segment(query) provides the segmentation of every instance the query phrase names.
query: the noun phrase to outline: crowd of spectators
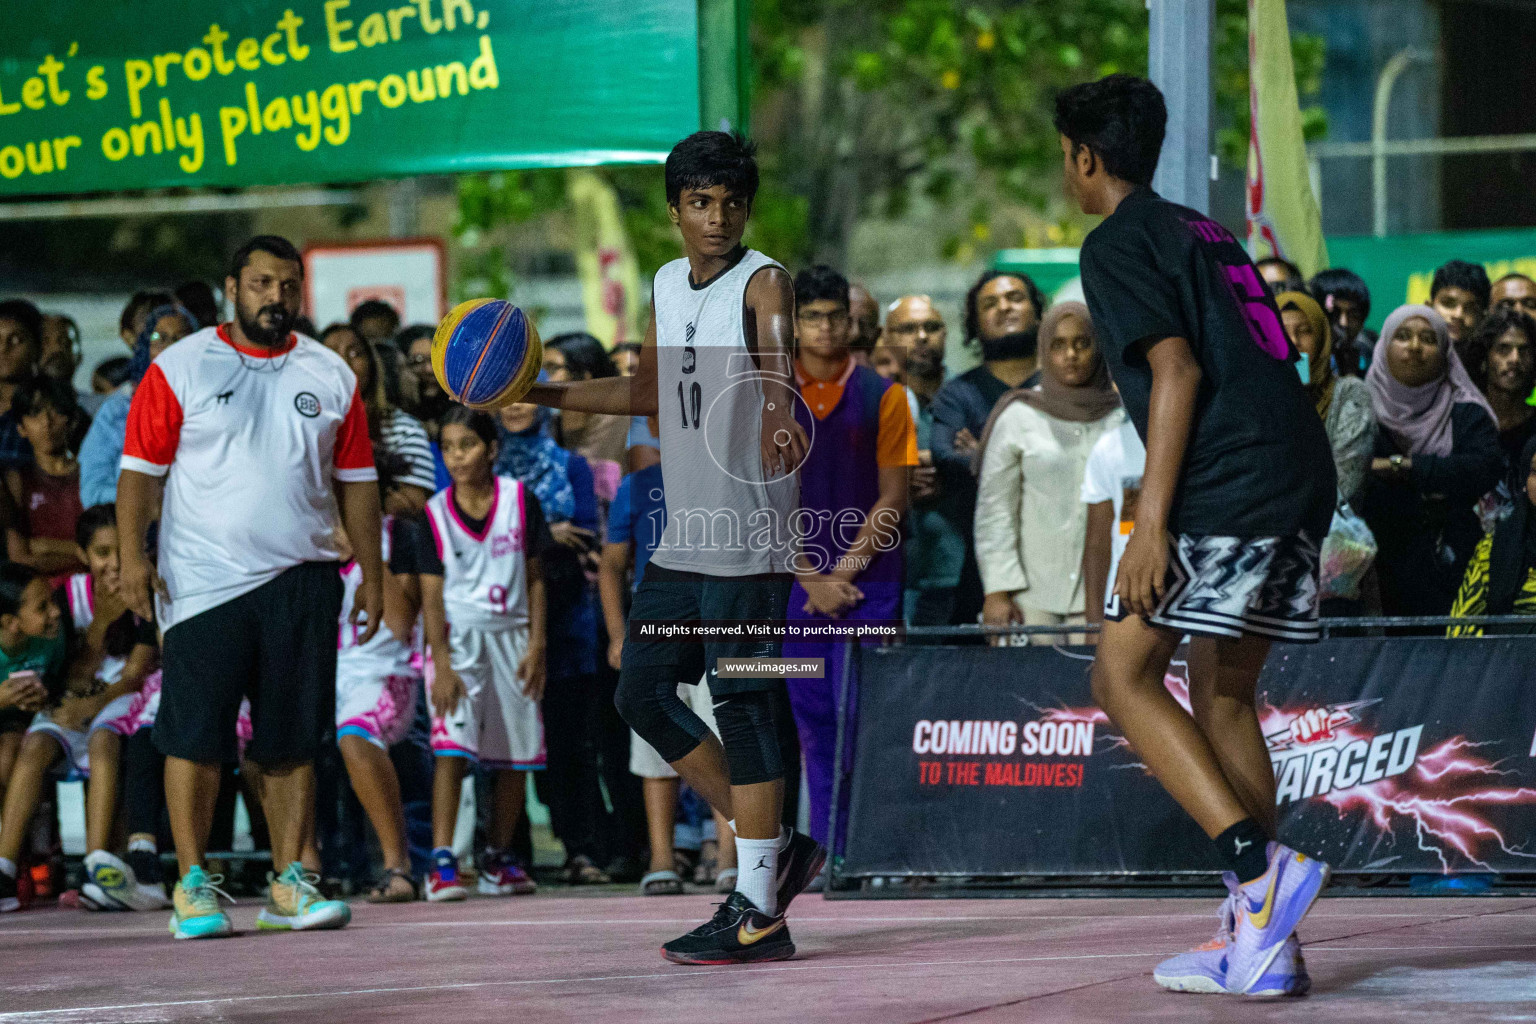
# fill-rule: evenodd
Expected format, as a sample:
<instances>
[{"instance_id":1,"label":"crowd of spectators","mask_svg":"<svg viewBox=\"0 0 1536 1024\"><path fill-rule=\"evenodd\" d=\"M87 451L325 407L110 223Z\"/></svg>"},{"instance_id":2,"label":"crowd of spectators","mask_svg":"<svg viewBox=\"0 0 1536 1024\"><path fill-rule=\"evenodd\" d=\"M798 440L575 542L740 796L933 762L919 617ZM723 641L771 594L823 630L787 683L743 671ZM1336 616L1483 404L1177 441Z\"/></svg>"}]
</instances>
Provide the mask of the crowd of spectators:
<instances>
[{"instance_id":1,"label":"crowd of spectators","mask_svg":"<svg viewBox=\"0 0 1536 1024\"><path fill-rule=\"evenodd\" d=\"M860 501L866 514L885 508L901 526L895 560L863 536L841 547L871 554L826 574L846 586L800 597L791 615L904 619L909 626L1047 626L1032 642L1081 641L1102 610L1135 515L1145 453L1121 406L1082 302L1051 302L1025 273L990 270L967 292L957 330L928 295L876 296L819 266L797 276L797 383L819 431L848 431L848 445L824 449L801 500ZM165 826L158 759L143 715L154 677L156 638L116 597L115 491L133 392L161 351L221 319L214 290L199 282L134 294L119 319L125 354L102 361L77 393L81 340L74 321L17 299L0 302L0 517L6 560L0 574L0 760L0 871L22 872L22 890L58 889L56 825L46 779L89 776L88 845L98 861L119 847L142 887L156 891ZM1481 266L1454 260L1436 271L1427 304L1401 305L1370 331L1372 297L1360 276L1338 268L1307 280L1283 259L1260 263L1332 448L1340 488L1332 532L1324 544L1322 591L1326 615L1536 615L1536 281L1516 273L1492 283ZM494 475L515 478L535 497L552 544L539 557L545 605L546 681L540 702L548 759L532 781L564 856L553 876L568 884L639 883L645 894L681 893L685 882L731 888L735 867L729 830L621 720L613 705L628 601L658 541L665 512L655 419L551 411L516 403L494 417ZM410 728L380 756L341 744L319 768L319 814L305 864L340 892L360 891L385 868L375 899L415 899L433 858L431 708L420 690ZM464 422L431 370L432 325L403 325L390 305L371 300L324 329L300 325L343 359L357 377L388 516L409 521L454 479L443 458L443 421ZM790 680L781 701L786 763L806 767L815 838L828 841L830 729L837 697L810 680ZM641 347L569 332L546 340L542 372L551 382L636 374ZM233 764L226 773L213 846L229 849L235 794L245 785L254 838L262 842L260 803ZM493 772L473 775L480 822L459 822L457 848L472 849L502 798ZM395 774L385 795L401 824L390 825L371 786L354 787L348 773ZM523 815L511 836L512 857L533 867L532 834ZM420 581L391 559L397 586L420 608ZM963 346L976 366L949 377L950 346ZM65 620L62 645L46 641L53 615ZM798 777L790 778L787 819L797 816ZM1451 634L1481 634L1482 626L1461 624ZM382 842L370 853L369 820ZM707 695L693 707L709 719Z\"/></svg>"}]
</instances>

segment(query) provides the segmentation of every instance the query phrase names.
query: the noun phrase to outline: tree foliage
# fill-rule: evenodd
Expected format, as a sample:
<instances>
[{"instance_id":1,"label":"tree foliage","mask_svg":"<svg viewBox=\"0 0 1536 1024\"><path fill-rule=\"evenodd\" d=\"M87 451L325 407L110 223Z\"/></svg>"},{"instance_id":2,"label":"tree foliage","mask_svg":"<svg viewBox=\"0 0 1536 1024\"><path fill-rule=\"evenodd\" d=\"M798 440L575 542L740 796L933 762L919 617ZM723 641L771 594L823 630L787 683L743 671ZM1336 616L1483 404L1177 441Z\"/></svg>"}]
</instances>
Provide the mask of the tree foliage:
<instances>
[{"instance_id":1,"label":"tree foliage","mask_svg":"<svg viewBox=\"0 0 1536 1024\"><path fill-rule=\"evenodd\" d=\"M961 213L967 239L988 240L998 208L1012 204L1048 213L1059 193L1060 150L1051 119L1054 94L1063 87L1117 71L1147 73L1147 13L1143 0L752 0L753 126L764 174L749 241L785 260L844 263L855 226L864 218L901 218L919 197ZM1248 123L1246 0L1217 0L1213 68L1218 154L1239 169L1246 161ZM564 202L558 172L468 176L461 186L462 231L466 240L482 236L500 223L519 222ZM622 196L642 268L650 270L678 251L665 215L658 168L611 168L607 172ZM1292 44L1303 102L1319 91L1324 47L1319 37L1294 36ZM1322 111L1313 106L1305 111L1310 139L1326 130ZM958 249L959 233L941 247L950 253Z\"/></svg>"}]
</instances>

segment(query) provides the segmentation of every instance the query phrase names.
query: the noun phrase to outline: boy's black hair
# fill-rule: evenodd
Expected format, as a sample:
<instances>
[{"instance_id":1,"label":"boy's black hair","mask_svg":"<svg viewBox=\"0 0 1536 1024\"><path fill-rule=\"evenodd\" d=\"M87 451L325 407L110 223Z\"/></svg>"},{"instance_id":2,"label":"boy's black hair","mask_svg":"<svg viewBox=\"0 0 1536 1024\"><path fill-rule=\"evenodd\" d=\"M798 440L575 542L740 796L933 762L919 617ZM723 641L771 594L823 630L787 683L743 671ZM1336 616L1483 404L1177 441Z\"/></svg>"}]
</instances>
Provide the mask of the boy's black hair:
<instances>
[{"instance_id":1,"label":"boy's black hair","mask_svg":"<svg viewBox=\"0 0 1536 1024\"><path fill-rule=\"evenodd\" d=\"M401 353L408 354L410 347L415 341L425 339L430 340L435 337L436 330L434 326L423 324L414 324L400 329L391 342Z\"/></svg>"},{"instance_id":2,"label":"boy's black hair","mask_svg":"<svg viewBox=\"0 0 1536 1024\"><path fill-rule=\"evenodd\" d=\"M44 321L44 316L35 304L25 299L15 298L0 301L0 318L13 320L31 335L34 345L41 343Z\"/></svg>"},{"instance_id":3,"label":"boy's black hair","mask_svg":"<svg viewBox=\"0 0 1536 1024\"><path fill-rule=\"evenodd\" d=\"M1452 259L1435 270L1430 291L1431 301L1444 287L1457 287L1472 293L1478 300L1485 310L1489 306L1491 295L1491 283L1485 269L1482 265L1456 259Z\"/></svg>"},{"instance_id":4,"label":"boy's black hair","mask_svg":"<svg viewBox=\"0 0 1536 1024\"><path fill-rule=\"evenodd\" d=\"M970 341L979 338L979 312L977 308L977 302L980 290L990 281L1003 277L1012 277L1020 280L1024 283L1035 311L1037 319L1043 317L1046 307L1045 297L1031 277L1023 272L1007 270L989 270L982 273L966 294L964 308L964 318L965 340Z\"/></svg>"},{"instance_id":5,"label":"boy's black hair","mask_svg":"<svg viewBox=\"0 0 1536 1024\"><path fill-rule=\"evenodd\" d=\"M0 616L17 614L24 591L40 574L29 566L19 563L7 562L0 564Z\"/></svg>"},{"instance_id":6,"label":"boy's black hair","mask_svg":"<svg viewBox=\"0 0 1536 1024\"><path fill-rule=\"evenodd\" d=\"M345 330L352 331L355 335L356 331L348 321L336 321L329 324L321 330L314 338L323 343L332 334L338 331Z\"/></svg>"},{"instance_id":7,"label":"boy's black hair","mask_svg":"<svg viewBox=\"0 0 1536 1024\"><path fill-rule=\"evenodd\" d=\"M1309 292L1316 301L1326 309L1329 298L1338 297L1350 300L1360 305L1365 316L1369 316L1370 306L1370 293L1366 282L1356 273L1345 268L1332 268L1318 272L1309 283Z\"/></svg>"},{"instance_id":8,"label":"boy's black hair","mask_svg":"<svg viewBox=\"0 0 1536 1024\"><path fill-rule=\"evenodd\" d=\"M474 410L462 405L454 404L444 414L439 421L441 429L451 425L460 425L473 432L488 446L498 440L497 422L489 413L479 410Z\"/></svg>"},{"instance_id":9,"label":"boy's black hair","mask_svg":"<svg viewBox=\"0 0 1536 1024\"><path fill-rule=\"evenodd\" d=\"M171 292L160 289L136 291L130 298L120 315L119 326L121 331L137 335L138 327L136 321L157 307L176 304L178 300Z\"/></svg>"},{"instance_id":10,"label":"boy's black hair","mask_svg":"<svg viewBox=\"0 0 1536 1024\"><path fill-rule=\"evenodd\" d=\"M83 550L89 547L91 541L99 530L110 527L116 528L115 504L110 502L92 506L82 512L76 523L75 538L78 546Z\"/></svg>"},{"instance_id":11,"label":"boy's black hair","mask_svg":"<svg viewBox=\"0 0 1536 1024\"><path fill-rule=\"evenodd\" d=\"M1470 376L1480 391L1487 391L1487 358L1497 340L1510 330L1517 330L1524 334L1528 345L1536 352L1536 320L1518 308L1500 307L1494 309L1480 322L1467 341L1463 361ZM1523 390L1529 391L1534 382L1527 382Z\"/></svg>"},{"instance_id":12,"label":"boy's black hair","mask_svg":"<svg viewBox=\"0 0 1536 1024\"><path fill-rule=\"evenodd\" d=\"M358 330L364 320L382 317L390 320L394 325L391 329L391 334L398 330L401 319L399 314L394 307L379 299L371 299L361 302L351 313L349 321L354 330Z\"/></svg>"},{"instance_id":13,"label":"boy's black hair","mask_svg":"<svg viewBox=\"0 0 1536 1024\"><path fill-rule=\"evenodd\" d=\"M74 416L78 408L78 399L71 384L38 373L18 384L13 394L10 410L12 417L18 421L24 417L36 414L45 408L51 407L68 418Z\"/></svg>"},{"instance_id":14,"label":"boy's black hair","mask_svg":"<svg viewBox=\"0 0 1536 1024\"><path fill-rule=\"evenodd\" d=\"M569 332L554 337L545 342L545 347L559 350L565 358L567 367L571 371L573 378L594 379L618 376L618 370L608 352L597 338L586 332Z\"/></svg>"},{"instance_id":15,"label":"boy's black hair","mask_svg":"<svg viewBox=\"0 0 1536 1024\"><path fill-rule=\"evenodd\" d=\"M732 194L752 202L759 187L759 170L755 158L755 144L736 131L698 131L674 145L665 163L664 179L668 206L679 205L682 190L723 186Z\"/></svg>"},{"instance_id":16,"label":"boy's black hair","mask_svg":"<svg viewBox=\"0 0 1536 1024\"><path fill-rule=\"evenodd\" d=\"M1150 185L1157 165L1166 129L1167 111L1163 95L1153 83L1143 78L1119 73L1066 89L1056 96L1054 120L1055 129L1076 147L1085 146L1096 155L1110 176L1142 186Z\"/></svg>"},{"instance_id":17,"label":"boy's black hair","mask_svg":"<svg viewBox=\"0 0 1536 1024\"><path fill-rule=\"evenodd\" d=\"M301 277L303 272L302 256L293 244L283 237L274 235L259 235L252 238L239 248L231 258L229 275L238 281L242 270L248 263L252 254L256 252L265 252L281 260L293 262L299 264Z\"/></svg>"},{"instance_id":18,"label":"boy's black hair","mask_svg":"<svg viewBox=\"0 0 1536 1024\"><path fill-rule=\"evenodd\" d=\"M1285 291L1305 291L1305 279L1296 265L1282 257L1272 255L1256 261L1255 268L1261 272L1266 265L1279 266L1285 275L1282 284L1270 286L1276 294Z\"/></svg>"},{"instance_id":19,"label":"boy's black hair","mask_svg":"<svg viewBox=\"0 0 1536 1024\"><path fill-rule=\"evenodd\" d=\"M101 361L92 372L92 376L100 376L108 382L114 390L127 381L131 365L131 357L123 356L115 356Z\"/></svg>"},{"instance_id":20,"label":"boy's black hair","mask_svg":"<svg viewBox=\"0 0 1536 1024\"><path fill-rule=\"evenodd\" d=\"M851 306L849 280L836 270L824 264L818 264L802 270L796 274L793 283L795 300L797 307L816 301L830 300L836 302L847 312Z\"/></svg>"},{"instance_id":21,"label":"boy's black hair","mask_svg":"<svg viewBox=\"0 0 1536 1024\"><path fill-rule=\"evenodd\" d=\"M218 320L218 304L212 287L206 282L199 280L191 280L178 285L174 292L176 300L192 317L195 321L192 325L194 330L214 325Z\"/></svg>"}]
</instances>

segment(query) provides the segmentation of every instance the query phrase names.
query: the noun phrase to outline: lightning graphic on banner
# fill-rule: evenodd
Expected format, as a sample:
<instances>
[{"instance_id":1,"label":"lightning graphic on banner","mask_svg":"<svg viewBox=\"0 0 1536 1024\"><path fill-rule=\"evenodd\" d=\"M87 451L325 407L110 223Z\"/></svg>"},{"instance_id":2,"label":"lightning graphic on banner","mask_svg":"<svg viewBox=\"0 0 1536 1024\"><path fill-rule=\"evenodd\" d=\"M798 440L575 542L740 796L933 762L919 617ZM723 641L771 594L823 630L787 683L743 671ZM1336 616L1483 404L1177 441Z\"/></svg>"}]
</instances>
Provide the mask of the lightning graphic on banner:
<instances>
[{"instance_id":1,"label":"lightning graphic on banner","mask_svg":"<svg viewBox=\"0 0 1536 1024\"><path fill-rule=\"evenodd\" d=\"M1536 854L1512 843L1484 812L1494 806L1536 804L1536 788L1491 785L1489 779L1515 773L1465 751L1488 744L1473 743L1459 736L1443 741L1420 757L1412 770L1404 775L1325 794L1323 799L1341 812L1364 811L1378 830L1392 834L1399 819L1412 824L1419 849L1435 854L1445 872L1470 867L1490 871L1494 868L1481 858L1485 844L1493 844L1506 855L1536 860ZM1458 853L1465 863L1456 863Z\"/></svg>"},{"instance_id":2,"label":"lightning graphic on banner","mask_svg":"<svg viewBox=\"0 0 1536 1024\"><path fill-rule=\"evenodd\" d=\"M1372 699L1282 709L1261 701L1259 717L1276 773L1278 805L1322 802L1334 808L1340 819L1357 812L1384 840L1395 836L1401 826L1412 827L1418 849L1434 855L1444 872L1494 869L1485 858L1495 850L1512 857L1536 860L1525 836L1512 841L1490 817L1495 808L1536 805L1536 788L1500 783L1521 773L1484 752L1500 743L1474 741L1458 734L1421 752L1418 747L1423 725L1383 733L1366 725L1365 712L1383 701ZM1130 747L1125 738L1112 730L1107 715L1096 706L1044 707L1025 701L1042 721L1095 723L1103 752ZM1175 661L1164 678L1168 690L1185 710L1190 709L1187 664ZM1139 762L1114 767L1146 769Z\"/></svg>"}]
</instances>

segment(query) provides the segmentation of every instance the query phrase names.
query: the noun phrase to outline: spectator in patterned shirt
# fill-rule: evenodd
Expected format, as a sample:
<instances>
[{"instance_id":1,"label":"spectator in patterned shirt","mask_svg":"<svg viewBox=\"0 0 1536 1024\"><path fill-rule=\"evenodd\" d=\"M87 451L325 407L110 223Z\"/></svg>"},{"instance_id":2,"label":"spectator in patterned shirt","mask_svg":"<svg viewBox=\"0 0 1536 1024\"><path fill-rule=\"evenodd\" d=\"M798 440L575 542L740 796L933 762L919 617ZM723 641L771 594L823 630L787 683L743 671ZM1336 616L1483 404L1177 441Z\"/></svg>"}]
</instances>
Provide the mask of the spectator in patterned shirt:
<instances>
[{"instance_id":1,"label":"spectator in patterned shirt","mask_svg":"<svg viewBox=\"0 0 1536 1024\"><path fill-rule=\"evenodd\" d=\"M1536 616L1536 507L1536 436L1527 441L1510 475L1510 482L1515 498L1511 513L1480 541L1469 562L1450 615L1454 617L1521 615ZM1479 625L1451 625L1448 636L1483 636L1486 628ZM1494 633L1528 633L1536 631L1536 617L1531 627L1488 627L1486 631Z\"/></svg>"},{"instance_id":2,"label":"spectator in patterned shirt","mask_svg":"<svg viewBox=\"0 0 1536 1024\"><path fill-rule=\"evenodd\" d=\"M367 415L370 436L381 457L394 456L401 460L404 471L393 479L385 494L384 511L388 514L421 513L427 500L436 489L436 469L430 440L423 423L399 408L398 380L382 346L367 343L350 324L336 322L321 332L321 342L343 357L356 376Z\"/></svg>"}]
</instances>

